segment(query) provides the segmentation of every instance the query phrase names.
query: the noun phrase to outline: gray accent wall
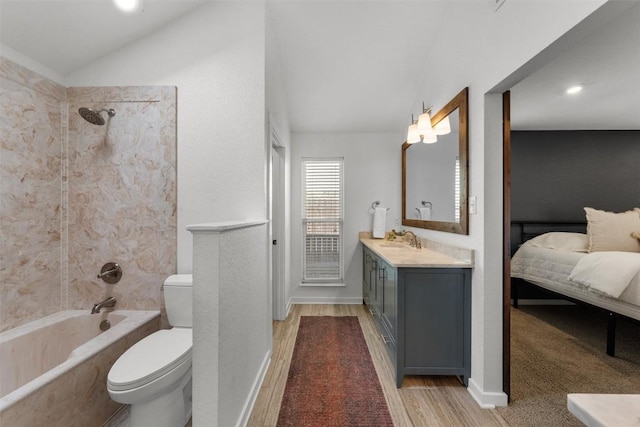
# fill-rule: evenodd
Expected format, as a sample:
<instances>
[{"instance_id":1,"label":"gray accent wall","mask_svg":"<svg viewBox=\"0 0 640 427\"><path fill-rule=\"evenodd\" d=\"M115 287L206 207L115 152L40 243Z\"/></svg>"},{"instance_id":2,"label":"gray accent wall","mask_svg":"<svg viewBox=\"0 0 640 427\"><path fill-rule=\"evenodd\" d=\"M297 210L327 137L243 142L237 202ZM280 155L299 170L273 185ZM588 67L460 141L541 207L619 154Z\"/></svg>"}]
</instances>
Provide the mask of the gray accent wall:
<instances>
[{"instance_id":1,"label":"gray accent wall","mask_svg":"<svg viewBox=\"0 0 640 427\"><path fill-rule=\"evenodd\" d=\"M585 221L584 206L611 211L624 211L640 206L640 130L619 131L513 131L511 135L512 148L511 157L511 216L513 221Z\"/></svg>"}]
</instances>

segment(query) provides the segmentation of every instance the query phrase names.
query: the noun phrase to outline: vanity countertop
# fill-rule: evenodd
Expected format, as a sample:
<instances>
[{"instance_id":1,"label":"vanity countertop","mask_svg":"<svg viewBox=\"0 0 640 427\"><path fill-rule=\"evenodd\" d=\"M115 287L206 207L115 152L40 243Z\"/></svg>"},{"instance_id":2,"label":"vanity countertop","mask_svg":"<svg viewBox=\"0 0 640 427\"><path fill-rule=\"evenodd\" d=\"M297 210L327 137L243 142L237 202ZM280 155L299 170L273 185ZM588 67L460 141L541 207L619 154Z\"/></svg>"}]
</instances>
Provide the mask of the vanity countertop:
<instances>
[{"instance_id":1,"label":"vanity countertop","mask_svg":"<svg viewBox=\"0 0 640 427\"><path fill-rule=\"evenodd\" d=\"M412 247L407 243L400 241L391 241L384 239L375 239L364 237L360 237L360 242L395 267L406 268L410 267L419 268L469 268L473 267L472 257L466 257L467 259L458 258L435 250L424 247L419 249ZM461 251L469 251L463 249Z\"/></svg>"}]
</instances>

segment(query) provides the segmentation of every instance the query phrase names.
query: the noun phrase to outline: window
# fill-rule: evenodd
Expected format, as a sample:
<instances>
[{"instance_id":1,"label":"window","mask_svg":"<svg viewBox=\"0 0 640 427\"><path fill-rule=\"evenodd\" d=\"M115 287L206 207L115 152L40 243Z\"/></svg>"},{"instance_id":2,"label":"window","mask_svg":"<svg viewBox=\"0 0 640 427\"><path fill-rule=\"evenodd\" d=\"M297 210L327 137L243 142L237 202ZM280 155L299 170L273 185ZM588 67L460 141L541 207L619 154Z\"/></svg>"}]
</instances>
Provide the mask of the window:
<instances>
[{"instance_id":1,"label":"window","mask_svg":"<svg viewBox=\"0 0 640 427\"><path fill-rule=\"evenodd\" d=\"M343 189L343 159L302 159L302 199L303 273L302 282L325 283L343 283L343 206L344 202Z\"/></svg>"}]
</instances>

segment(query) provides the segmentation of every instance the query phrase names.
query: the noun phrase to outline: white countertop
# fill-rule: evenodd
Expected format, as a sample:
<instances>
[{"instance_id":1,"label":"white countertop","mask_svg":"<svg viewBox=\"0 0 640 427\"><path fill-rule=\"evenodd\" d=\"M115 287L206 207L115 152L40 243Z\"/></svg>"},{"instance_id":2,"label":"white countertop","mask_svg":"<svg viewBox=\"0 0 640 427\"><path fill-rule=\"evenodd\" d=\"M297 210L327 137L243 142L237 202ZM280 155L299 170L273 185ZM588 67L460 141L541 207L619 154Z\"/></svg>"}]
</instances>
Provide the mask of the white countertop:
<instances>
[{"instance_id":1,"label":"white countertop","mask_svg":"<svg viewBox=\"0 0 640 427\"><path fill-rule=\"evenodd\" d=\"M567 407L572 414L579 420L589 427L640 427L640 394L575 394L567 394Z\"/></svg>"},{"instance_id":2,"label":"white countertop","mask_svg":"<svg viewBox=\"0 0 640 427\"><path fill-rule=\"evenodd\" d=\"M417 249L404 242L379 239L364 238L360 237L360 242L393 266L404 268L412 267L417 268L472 268L474 263L470 260L459 259L449 255L426 248Z\"/></svg>"}]
</instances>

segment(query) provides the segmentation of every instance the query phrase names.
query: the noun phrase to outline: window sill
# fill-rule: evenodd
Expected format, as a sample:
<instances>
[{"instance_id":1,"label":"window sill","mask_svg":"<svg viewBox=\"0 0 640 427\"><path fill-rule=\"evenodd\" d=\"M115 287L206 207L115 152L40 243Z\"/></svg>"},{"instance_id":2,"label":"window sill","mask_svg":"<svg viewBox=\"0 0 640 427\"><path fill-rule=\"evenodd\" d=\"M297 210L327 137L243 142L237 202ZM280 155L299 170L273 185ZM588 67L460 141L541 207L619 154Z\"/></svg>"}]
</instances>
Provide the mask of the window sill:
<instances>
[{"instance_id":1,"label":"window sill","mask_svg":"<svg viewBox=\"0 0 640 427\"><path fill-rule=\"evenodd\" d=\"M346 284L342 283L321 283L323 282L318 283L308 282L304 282L299 285L302 287L346 287Z\"/></svg>"}]
</instances>

